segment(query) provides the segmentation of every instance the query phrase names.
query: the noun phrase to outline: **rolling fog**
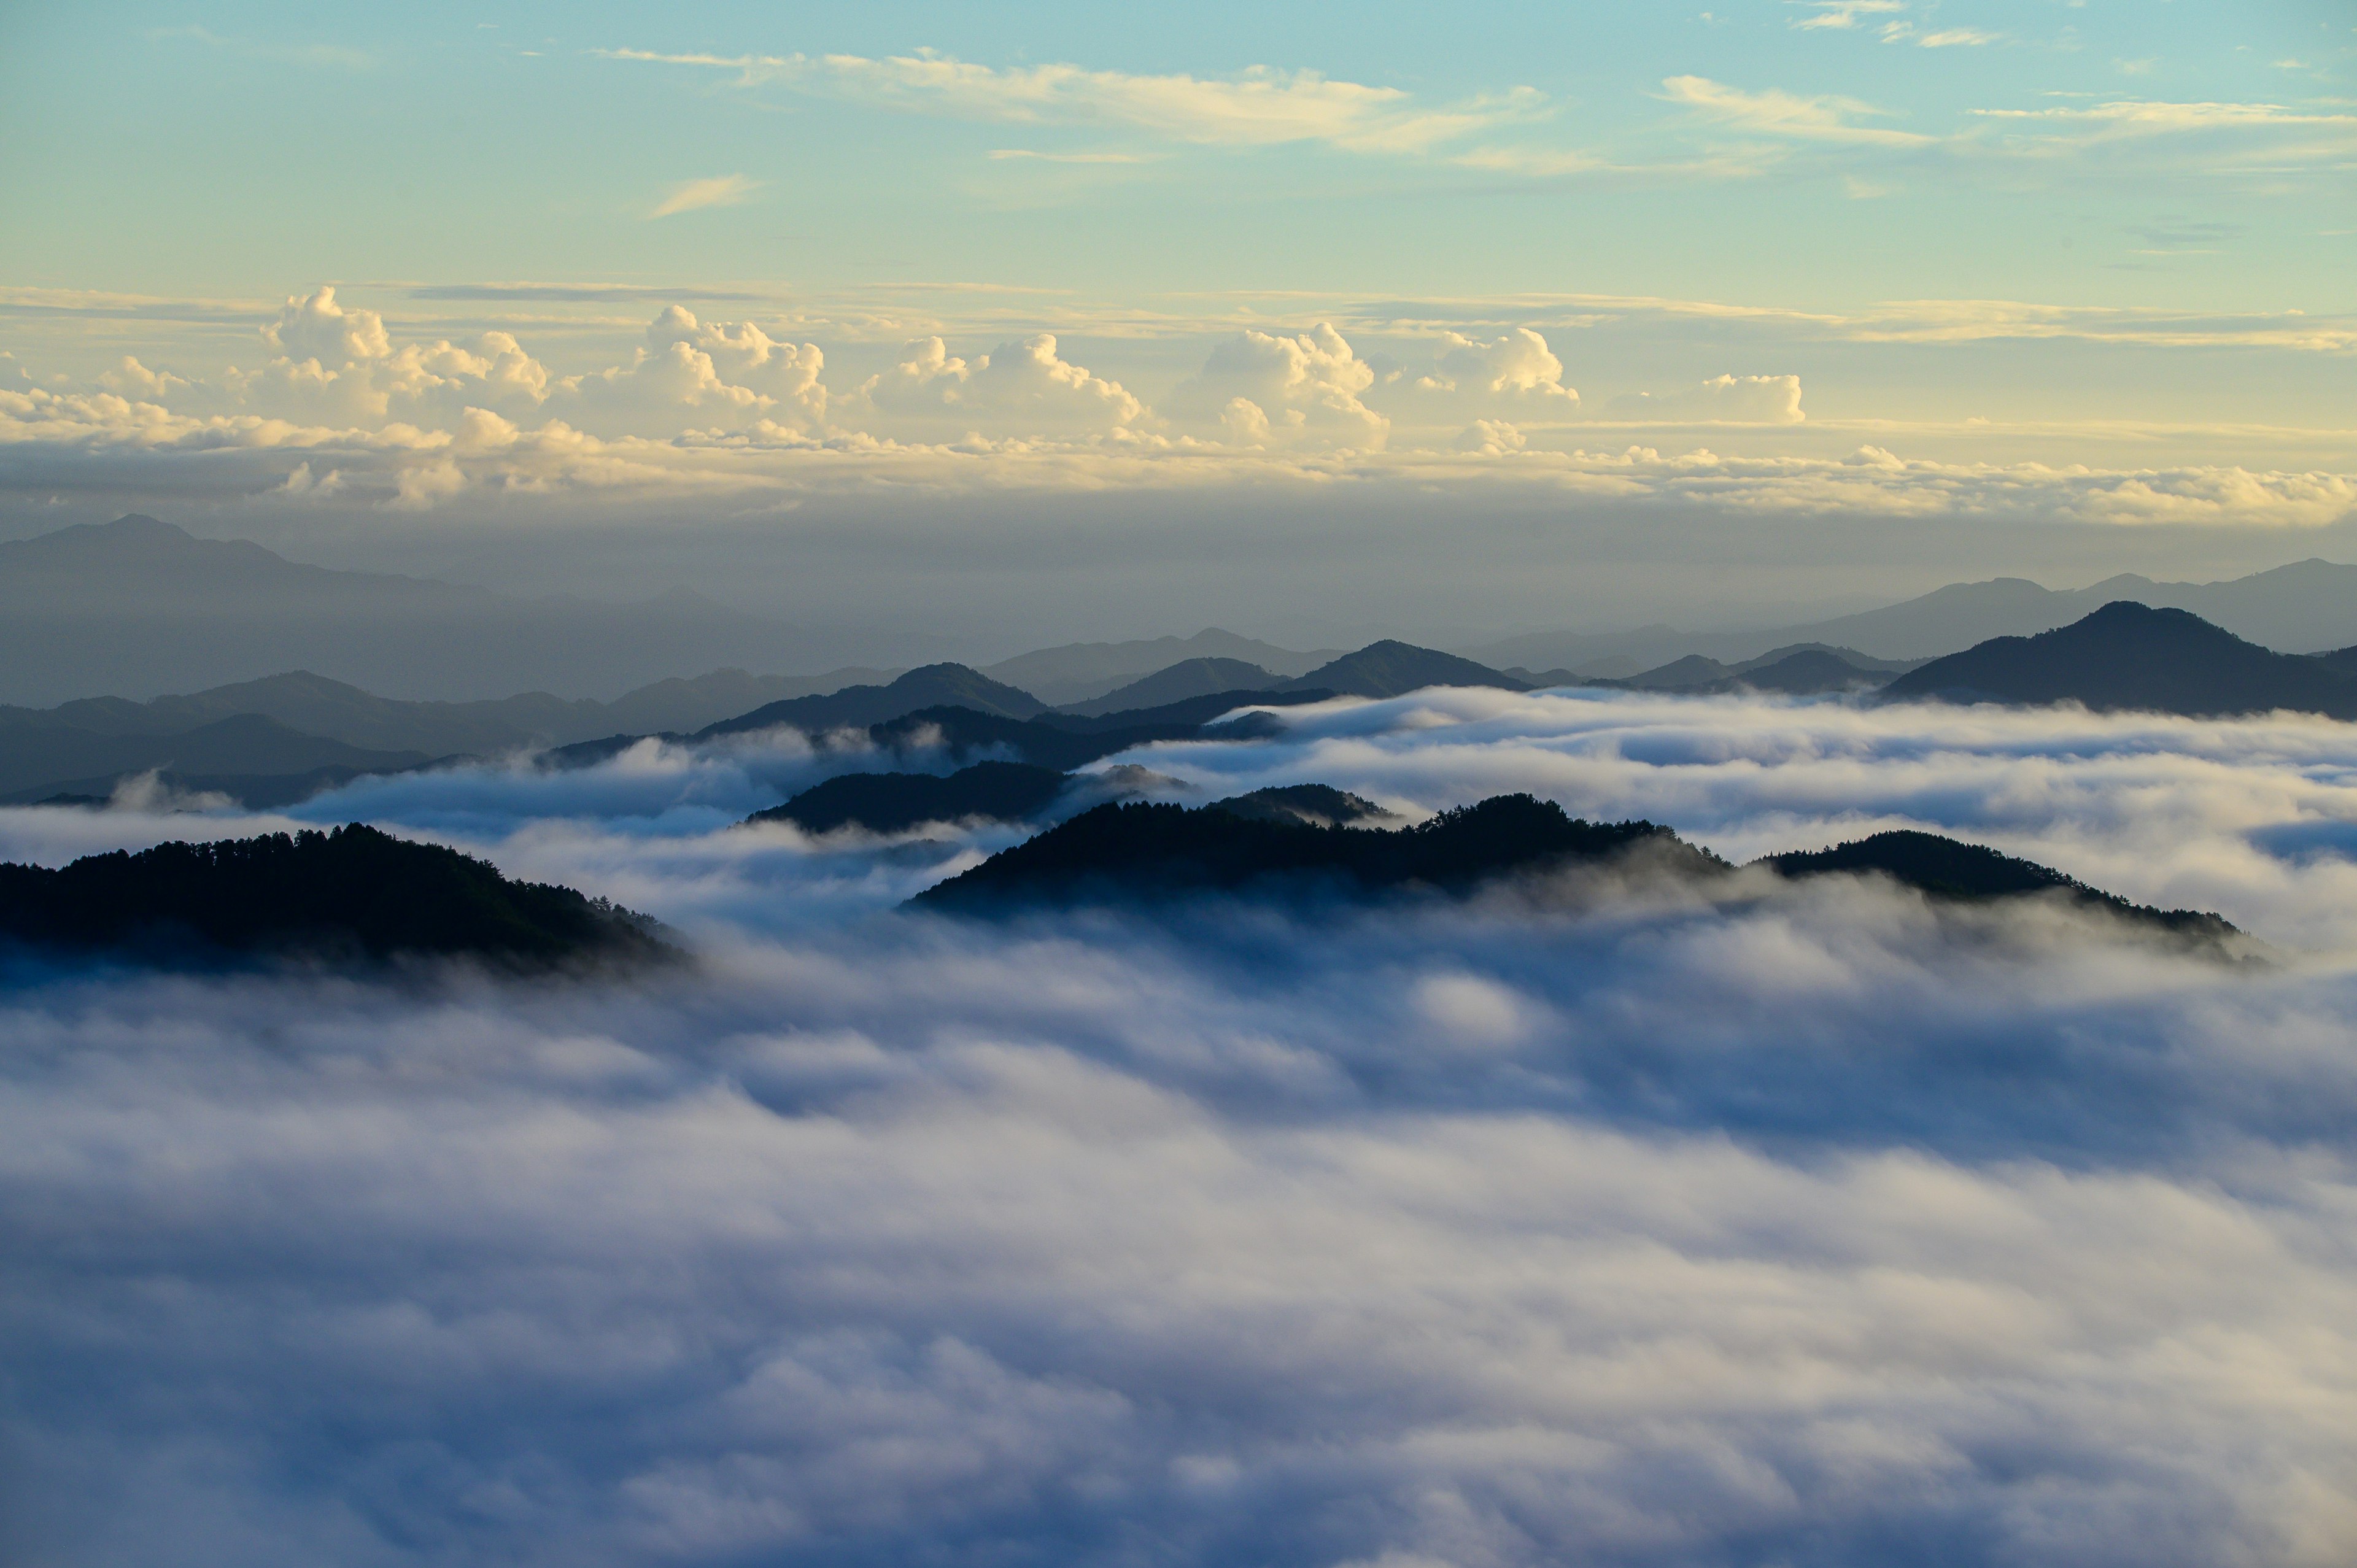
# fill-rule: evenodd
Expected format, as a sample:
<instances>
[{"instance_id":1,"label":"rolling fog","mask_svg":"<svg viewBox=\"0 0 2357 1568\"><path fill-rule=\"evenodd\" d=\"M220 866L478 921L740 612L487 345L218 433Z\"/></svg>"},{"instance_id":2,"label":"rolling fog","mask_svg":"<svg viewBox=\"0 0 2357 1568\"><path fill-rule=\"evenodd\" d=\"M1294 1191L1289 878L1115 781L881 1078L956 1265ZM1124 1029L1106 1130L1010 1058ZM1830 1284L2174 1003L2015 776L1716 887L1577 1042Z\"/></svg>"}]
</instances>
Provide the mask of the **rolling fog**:
<instances>
[{"instance_id":1,"label":"rolling fog","mask_svg":"<svg viewBox=\"0 0 2357 1568\"><path fill-rule=\"evenodd\" d=\"M692 754L650 745L576 774L500 767L367 780L283 816L0 811L0 858L59 862L99 848L356 819L440 841L661 916L702 955L694 973L577 986L425 970L378 984L301 972L210 976L20 967L0 1001L0 1520L13 1561L130 1563L1189 1563L1480 1568L1553 1563L2340 1563L2357 1552L2357 1181L2351 1166L2357 1011L2357 738L2320 718L2223 722L1780 701L1452 692L1286 711L1280 738L1133 752L1174 800L1316 779L1413 813L1525 789L1592 817L1648 816L1733 859L1917 824L2029 855L2137 901L2218 909L2255 938L2242 961L2205 961L2059 908L1954 911L1856 882L1561 885L1445 905L1042 914L992 926L895 913L906 896L1021 836L1007 827L877 840L728 825L862 755L767 739Z\"/></svg>"}]
</instances>

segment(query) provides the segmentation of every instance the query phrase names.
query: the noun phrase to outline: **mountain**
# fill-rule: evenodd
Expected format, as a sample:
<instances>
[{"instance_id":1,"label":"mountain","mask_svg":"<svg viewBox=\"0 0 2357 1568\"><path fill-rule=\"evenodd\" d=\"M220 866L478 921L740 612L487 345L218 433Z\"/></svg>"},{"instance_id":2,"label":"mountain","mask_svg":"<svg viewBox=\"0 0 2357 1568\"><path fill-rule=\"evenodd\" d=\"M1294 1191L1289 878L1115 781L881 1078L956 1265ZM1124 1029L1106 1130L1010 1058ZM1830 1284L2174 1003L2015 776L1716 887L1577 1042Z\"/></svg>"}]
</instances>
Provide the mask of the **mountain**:
<instances>
[{"instance_id":1,"label":"mountain","mask_svg":"<svg viewBox=\"0 0 2357 1568\"><path fill-rule=\"evenodd\" d=\"M1656 873L1694 877L1724 877L1735 868L1662 826L1642 820L1605 824L1572 818L1555 803L1513 794L1456 809L1406 829L1351 826L1292 813L1238 807L1251 796L1192 811L1168 804L1113 804L1088 811L918 895L912 905L974 914L1040 904L1130 904L1214 893L1366 897L1414 888L1464 893L1500 878L1637 858ZM1982 903L2024 897L2048 897L2176 936L2217 944L2240 934L2215 914L2136 906L2045 866L1941 835L1901 830L1819 851L1776 854L1752 864L1792 880L1835 875L1882 876L1942 901ZM1356 800L1329 787L1310 785L1324 799Z\"/></svg>"},{"instance_id":2,"label":"mountain","mask_svg":"<svg viewBox=\"0 0 2357 1568\"><path fill-rule=\"evenodd\" d=\"M1084 703L1177 664L1197 659L1219 659L1251 664L1288 679L1303 673L1334 657L1340 650L1295 651L1216 628L1209 628L1186 639L1172 637L1113 643L1070 644L1029 652L981 670L987 677L1037 694L1053 705Z\"/></svg>"},{"instance_id":3,"label":"mountain","mask_svg":"<svg viewBox=\"0 0 2357 1568\"><path fill-rule=\"evenodd\" d=\"M696 740L788 725L815 734L886 723L922 708L948 706L1004 718L1027 719L1047 712L1047 706L1027 692L997 682L962 664L940 663L913 670L885 685L851 685L830 694L802 697L773 703L706 726L694 736Z\"/></svg>"},{"instance_id":4,"label":"mountain","mask_svg":"<svg viewBox=\"0 0 2357 1568\"><path fill-rule=\"evenodd\" d=\"M425 765L436 758L421 751L374 751L298 732L260 714L240 714L176 735L107 735L61 726L15 726L0 732L0 800L23 803L59 794L104 797L126 776L167 769L183 788L220 789L251 804L288 804L286 779L320 777L338 783L361 774L399 771Z\"/></svg>"},{"instance_id":5,"label":"mountain","mask_svg":"<svg viewBox=\"0 0 2357 1568\"><path fill-rule=\"evenodd\" d=\"M1700 655L1691 655L1621 681L1591 680L1588 684L1643 691L1662 691L1697 695L1749 691L1804 694L1864 689L1880 684L1891 675L1914 668L1913 662L1878 660L1849 650L1813 644L1778 650L1730 666Z\"/></svg>"},{"instance_id":6,"label":"mountain","mask_svg":"<svg viewBox=\"0 0 2357 1568\"><path fill-rule=\"evenodd\" d=\"M927 822L954 822L970 819L1022 822L1046 810L1064 791L1071 777L1058 769L1020 763L983 761L947 776L920 773L861 773L837 776L805 790L780 806L753 814L746 823L788 822L813 834L854 825L874 833L900 832Z\"/></svg>"},{"instance_id":7,"label":"mountain","mask_svg":"<svg viewBox=\"0 0 2357 1568\"><path fill-rule=\"evenodd\" d=\"M1394 814L1359 796L1321 784L1306 784L1271 787L1215 801L1206 808L1253 820L1321 827L1361 827L1388 825L1400 820Z\"/></svg>"},{"instance_id":8,"label":"mountain","mask_svg":"<svg viewBox=\"0 0 2357 1568\"><path fill-rule=\"evenodd\" d=\"M1529 684L1499 671L1453 655L1387 639L1344 655L1288 683L1297 689L1322 688L1337 693L1381 699L1437 686L1480 686L1523 692Z\"/></svg>"},{"instance_id":9,"label":"mountain","mask_svg":"<svg viewBox=\"0 0 2357 1568\"><path fill-rule=\"evenodd\" d=\"M1725 865L1651 822L1592 824L1527 795L1513 794L1448 811L1413 827L1390 832L1276 821L1226 811L1159 804L1108 804L1083 813L919 895L912 902L939 909L969 911L1038 902L1125 902L1214 892L1325 891L1359 896L1417 886L1460 893L1501 875L1620 857L1643 845L1669 865L1697 872Z\"/></svg>"},{"instance_id":10,"label":"mountain","mask_svg":"<svg viewBox=\"0 0 2357 1568\"><path fill-rule=\"evenodd\" d=\"M2187 610L2243 638L2279 651L2300 652L2357 645L2357 567L2312 558L2234 579L2199 584L2158 582L2136 575L2119 575L2078 590L2052 590L2022 577L1950 585L1898 604L1816 622L1747 632L1688 632L1658 624L1610 633L1539 632L1460 650L1501 668L1566 669L1585 674L1626 678L1609 665L1629 658L1649 667L1691 653L1735 663L1781 645L1817 643L1901 660L1940 657L1997 637L2031 635L2063 627L2114 601Z\"/></svg>"},{"instance_id":11,"label":"mountain","mask_svg":"<svg viewBox=\"0 0 2357 1568\"><path fill-rule=\"evenodd\" d=\"M2227 715L2285 709L2357 719L2357 682L2317 659L2276 653L2250 643L2183 610L2153 608L2125 601L2107 606L2067 627L2028 638L1999 638L1923 665L1882 688L1886 698L2040 703L2075 701L2097 711L2147 710L2197 716Z\"/></svg>"},{"instance_id":12,"label":"mountain","mask_svg":"<svg viewBox=\"0 0 2357 1568\"><path fill-rule=\"evenodd\" d=\"M670 955L651 921L568 888L509 880L491 865L442 846L405 842L355 823L334 830L199 844L170 843L135 854L120 852L81 858L61 869L0 864L0 935L37 945L74 949L124 949L150 958L271 953L380 959L402 955L468 956L518 969L544 970L612 960L640 961Z\"/></svg>"},{"instance_id":13,"label":"mountain","mask_svg":"<svg viewBox=\"0 0 2357 1568\"><path fill-rule=\"evenodd\" d=\"M1089 701L1066 704L1058 711L1086 716L1158 705L1218 693L1241 690L1272 690L1283 684L1283 678L1259 665L1242 660L1218 658L1200 658L1182 661Z\"/></svg>"},{"instance_id":14,"label":"mountain","mask_svg":"<svg viewBox=\"0 0 2357 1568\"><path fill-rule=\"evenodd\" d=\"M740 670L724 670L691 679L672 678L635 691L610 703L532 693L494 700L455 703L391 700L308 671L295 671L141 703L111 697L80 699L45 709L0 706L0 740L19 729L61 727L113 736L179 734L239 714L261 714L296 730L370 749L491 756L523 746L565 743L624 730L645 732L692 730L769 702L832 690L875 671L843 671L823 677L753 676Z\"/></svg>"},{"instance_id":15,"label":"mountain","mask_svg":"<svg viewBox=\"0 0 2357 1568\"><path fill-rule=\"evenodd\" d=\"M155 519L136 515L0 544L0 702L38 706L104 693L141 699L304 670L388 696L446 699L494 698L535 687L571 699L623 691L689 670L819 668L831 647L786 624L729 609L683 588L620 605L562 597L524 599L424 579L299 564L250 542L204 540Z\"/></svg>"},{"instance_id":16,"label":"mountain","mask_svg":"<svg viewBox=\"0 0 2357 1568\"><path fill-rule=\"evenodd\" d=\"M1902 830L1883 832L1821 851L1778 854L1757 862L1789 878L1835 874L1883 875L1934 897L1953 901L1980 901L2018 896L2057 894L2083 908L2094 908L2182 935L2219 940L2238 934L2235 928L2214 914L2188 910L2165 910L2133 904L2037 863L2007 856L1993 849L1921 832Z\"/></svg>"}]
</instances>

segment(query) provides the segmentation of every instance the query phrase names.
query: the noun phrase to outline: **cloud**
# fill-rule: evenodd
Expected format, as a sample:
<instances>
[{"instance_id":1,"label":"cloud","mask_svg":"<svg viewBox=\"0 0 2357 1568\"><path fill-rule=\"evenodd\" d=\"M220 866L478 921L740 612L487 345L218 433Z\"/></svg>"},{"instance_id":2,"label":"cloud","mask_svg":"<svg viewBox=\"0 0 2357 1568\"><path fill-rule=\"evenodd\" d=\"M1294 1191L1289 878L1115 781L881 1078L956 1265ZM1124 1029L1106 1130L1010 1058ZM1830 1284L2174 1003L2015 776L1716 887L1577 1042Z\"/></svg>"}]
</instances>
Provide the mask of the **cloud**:
<instances>
[{"instance_id":1,"label":"cloud","mask_svg":"<svg viewBox=\"0 0 2357 1568\"><path fill-rule=\"evenodd\" d=\"M1788 25L1798 29L1851 29L1857 27L1861 17L1901 12L1907 8L1901 0L1805 0L1814 15L1792 19Z\"/></svg>"},{"instance_id":2,"label":"cloud","mask_svg":"<svg viewBox=\"0 0 2357 1568\"><path fill-rule=\"evenodd\" d=\"M1800 379L1794 375L1738 377L1723 375L1695 386L1667 393L1636 393L1615 398L1608 410L1612 417L1668 423L1720 423L1788 424L1804 422Z\"/></svg>"},{"instance_id":3,"label":"cloud","mask_svg":"<svg viewBox=\"0 0 2357 1568\"><path fill-rule=\"evenodd\" d=\"M652 220L684 212L715 207L741 205L749 200L761 183L738 173L726 176L692 180L677 185L647 216Z\"/></svg>"},{"instance_id":4,"label":"cloud","mask_svg":"<svg viewBox=\"0 0 2357 1568\"><path fill-rule=\"evenodd\" d=\"M650 746L579 774L490 768L379 780L304 809L303 821L361 815L483 848L511 871L630 897L694 931L705 968L650 983L544 987L425 972L386 986L317 975L156 976L17 962L0 1008L0 1220L12 1239L0 1339L19 1376L0 1406L13 1551L36 1562L316 1563L996 1560L1124 1563L1147 1530L1162 1561L1373 1563L1888 1563L1892 1541L1942 1540L1989 1561L2339 1562L2357 1541L2343 1498L2352 1345L2350 953L2357 950L2357 728L2331 723L1459 691L1290 710L1276 738L1136 754L1205 785L1324 779L1414 811L1522 787L1592 815L1651 814L1738 856L1903 822L1952 828L2141 897L2215 906L2292 948L2275 965L2207 966L2059 911L1986 918L1843 881L1708 899L1673 886L1391 910L1232 908L974 927L889 915L908 886L998 841L846 847L719 825L814 758ZM293 818L151 815L0 809L0 859L293 822Z\"/></svg>"},{"instance_id":5,"label":"cloud","mask_svg":"<svg viewBox=\"0 0 2357 1568\"><path fill-rule=\"evenodd\" d=\"M997 69L935 53L874 59L850 55L726 56L609 49L597 51L606 59L729 71L741 87L775 83L807 91L831 92L895 109L997 122L1107 124L1177 141L1210 145L1251 146L1314 142L1361 153L1413 154L1531 112L1539 100L1529 89L1448 109L1421 109L1405 91L1258 67L1232 78L1134 74L1060 64Z\"/></svg>"},{"instance_id":6,"label":"cloud","mask_svg":"<svg viewBox=\"0 0 2357 1568\"><path fill-rule=\"evenodd\" d=\"M1375 450L1388 440L1390 420L1363 404L1360 396L1374 383L1375 372L1329 324L1321 323L1308 332L1288 337L1248 329L1215 345L1201 371L1179 385L1171 397L1174 413L1236 445L1250 446L1310 446Z\"/></svg>"},{"instance_id":7,"label":"cloud","mask_svg":"<svg viewBox=\"0 0 2357 1568\"><path fill-rule=\"evenodd\" d=\"M1789 139L1900 147L1929 145L1934 139L1922 134L1855 124L1861 118L1888 115L1892 113L1852 98L1835 95L1798 95L1777 90L1749 91L1692 75L1669 78L1663 83L1669 101L1688 106L1710 119L1744 130Z\"/></svg>"},{"instance_id":8,"label":"cloud","mask_svg":"<svg viewBox=\"0 0 2357 1568\"><path fill-rule=\"evenodd\" d=\"M705 427L737 428L764 419L785 429L807 430L824 419L828 392L819 379L824 360L816 345L777 342L753 323L704 323L684 307L672 305L657 315L646 330L645 342L626 364L564 379L554 391L561 406L577 410L592 430L615 435L676 429L683 419Z\"/></svg>"},{"instance_id":9,"label":"cloud","mask_svg":"<svg viewBox=\"0 0 2357 1568\"><path fill-rule=\"evenodd\" d=\"M355 361L383 358L391 352L390 341L380 315L365 308L348 312L338 304L333 285L323 285L307 295L288 297L276 321L264 328L264 340L272 349L292 361L314 361L330 371Z\"/></svg>"},{"instance_id":10,"label":"cloud","mask_svg":"<svg viewBox=\"0 0 2357 1568\"><path fill-rule=\"evenodd\" d=\"M856 396L870 410L899 428L962 435L969 431L1020 436L1071 439L1113 433L1144 422L1148 410L1125 389L1061 359L1054 334L1039 334L1021 341L1005 343L972 362L950 355L942 339L931 337L908 345L900 362L864 382Z\"/></svg>"}]
</instances>

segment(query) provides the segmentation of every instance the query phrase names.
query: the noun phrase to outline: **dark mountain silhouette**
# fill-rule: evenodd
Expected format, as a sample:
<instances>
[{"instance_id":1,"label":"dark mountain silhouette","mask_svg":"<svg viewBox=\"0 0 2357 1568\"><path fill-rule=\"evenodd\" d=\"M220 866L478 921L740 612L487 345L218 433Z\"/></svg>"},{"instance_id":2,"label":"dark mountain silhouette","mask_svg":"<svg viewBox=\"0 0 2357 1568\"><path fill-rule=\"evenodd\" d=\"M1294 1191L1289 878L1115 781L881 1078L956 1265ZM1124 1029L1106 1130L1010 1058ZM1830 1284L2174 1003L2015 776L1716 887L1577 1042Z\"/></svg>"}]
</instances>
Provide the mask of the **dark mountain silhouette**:
<instances>
[{"instance_id":1,"label":"dark mountain silhouette","mask_svg":"<svg viewBox=\"0 0 2357 1568\"><path fill-rule=\"evenodd\" d=\"M1399 821L1395 815L1362 798L1323 784L1307 784L1271 787L1216 801L1205 808L1254 820L1323 827L1385 827Z\"/></svg>"},{"instance_id":2,"label":"dark mountain silhouette","mask_svg":"<svg viewBox=\"0 0 2357 1568\"><path fill-rule=\"evenodd\" d=\"M1649 821L1600 824L1569 817L1560 806L1524 795L1499 796L1401 830L1337 823L1331 811L1286 811L1285 799L1372 808L1340 791L1314 785L1266 791L1193 811L1165 804L1107 805L1083 813L922 893L911 903L964 913L1044 904L1117 904L1209 893L1322 893L1361 897L1414 886L1461 893L1497 878L1640 856L1652 871L1717 878L1734 868ZM1792 879L1840 874L1883 876L1939 900L1981 902L2023 897L2051 897L2180 937L2217 943L2240 933L2214 914L2136 906L2045 866L1933 833L1895 831L1824 851L1777 854L1753 864Z\"/></svg>"},{"instance_id":3,"label":"dark mountain silhouette","mask_svg":"<svg viewBox=\"0 0 2357 1568\"><path fill-rule=\"evenodd\" d=\"M63 727L112 736L176 735L240 714L261 714L297 731L369 749L490 756L522 747L573 742L624 731L638 733L692 730L770 702L832 690L876 671L846 671L822 677L755 676L740 670L724 670L688 679L673 678L639 689L609 703L533 692L500 699L457 703L391 700L308 671L295 671L140 703L112 697L80 699L46 709L0 707L0 740L25 727Z\"/></svg>"},{"instance_id":4,"label":"dark mountain silhouette","mask_svg":"<svg viewBox=\"0 0 2357 1568\"><path fill-rule=\"evenodd\" d=\"M1416 886L1459 893L1497 876L1625 855L1641 844L1670 865L1700 872L1725 865L1656 824L1641 822L1599 824L1572 818L1553 803L1514 794L1448 811L1416 826L1390 832L1267 820L1227 811L1158 804L1111 804L1085 812L919 895L916 903L942 909L980 910L1005 904L1117 902L1211 892L1325 890L1358 896Z\"/></svg>"},{"instance_id":5,"label":"dark mountain silhouette","mask_svg":"<svg viewBox=\"0 0 2357 1568\"><path fill-rule=\"evenodd\" d=\"M490 698L533 687L573 698L626 690L688 670L823 668L834 646L781 622L734 610L683 588L626 604L559 597L527 599L413 577L302 565L250 542L200 539L152 518L134 516L0 544L0 701L36 705L106 693L142 698L305 669L375 692L402 697Z\"/></svg>"},{"instance_id":6,"label":"dark mountain silhouette","mask_svg":"<svg viewBox=\"0 0 2357 1568\"><path fill-rule=\"evenodd\" d=\"M1324 688L1336 693L1384 699L1435 686L1485 686L1514 691L1529 690L1528 684L1501 671L1453 655L1386 639L1337 659L1288 683L1297 688Z\"/></svg>"},{"instance_id":7,"label":"dark mountain silhouette","mask_svg":"<svg viewBox=\"0 0 2357 1568\"><path fill-rule=\"evenodd\" d=\"M1667 664L1611 683L1635 690L1660 691L1688 691L1726 681L1734 673L1731 668L1716 660L1697 654L1684 657Z\"/></svg>"},{"instance_id":8,"label":"dark mountain silhouette","mask_svg":"<svg viewBox=\"0 0 2357 1568\"><path fill-rule=\"evenodd\" d=\"M1272 690L1284 684L1284 679L1261 666L1238 660L1206 658L1184 660L1089 701L1069 704L1059 711L1078 715L1090 716L1155 706L1222 693L1247 690Z\"/></svg>"},{"instance_id":9,"label":"dark mountain silhouette","mask_svg":"<svg viewBox=\"0 0 2357 1568\"><path fill-rule=\"evenodd\" d=\"M2147 710L2197 716L2219 716L2285 709L2357 718L2357 683L2318 659L2276 653L2244 640L2185 611L2113 603L2071 626L2029 638L2000 638L1924 665L1883 687L1886 698L2042 703L2076 701L2098 711Z\"/></svg>"},{"instance_id":10,"label":"dark mountain silhouette","mask_svg":"<svg viewBox=\"0 0 2357 1568\"><path fill-rule=\"evenodd\" d=\"M945 776L919 773L863 773L837 776L802 792L782 805L752 815L747 823L785 822L816 834L852 824L877 833L899 832L927 822L952 822L973 819L1020 822L1045 811L1065 789L1071 777L1057 769L1021 763L985 761Z\"/></svg>"},{"instance_id":11,"label":"dark mountain silhouette","mask_svg":"<svg viewBox=\"0 0 2357 1568\"><path fill-rule=\"evenodd\" d=\"M2350 647L2328 651L2311 656L2320 664L2344 676L2357 677L2357 647Z\"/></svg>"},{"instance_id":12,"label":"dark mountain silhouette","mask_svg":"<svg viewBox=\"0 0 2357 1568\"><path fill-rule=\"evenodd\" d=\"M670 953L650 920L567 888L510 880L490 865L445 847L404 842L356 823L334 830L203 844L171 843L135 854L122 852L86 857L60 869L0 864L0 935L35 945L73 949L124 949L154 958L272 953L379 959L406 954L473 957L511 968L538 970L613 960L646 961Z\"/></svg>"},{"instance_id":13,"label":"dark mountain silhouette","mask_svg":"<svg viewBox=\"0 0 2357 1568\"><path fill-rule=\"evenodd\" d=\"M1046 713L1048 707L1028 693L1001 684L962 664L942 663L914 669L886 685L854 685L825 695L800 697L771 703L705 727L694 736L699 740L781 726L792 726L813 734L887 723L920 709L951 706L994 716L1020 720Z\"/></svg>"},{"instance_id":14,"label":"dark mountain silhouette","mask_svg":"<svg viewBox=\"0 0 2357 1568\"><path fill-rule=\"evenodd\" d=\"M436 758L416 751L372 751L300 733L260 714L239 714L177 735L103 735L59 726L13 726L0 731L0 801L30 801L62 793L104 796L124 777L164 768L181 778L251 780L266 794L284 795L285 786L258 782L304 775L336 776L339 781L361 774L402 771L428 764ZM242 789L216 785L234 796Z\"/></svg>"},{"instance_id":15,"label":"dark mountain silhouette","mask_svg":"<svg viewBox=\"0 0 2357 1568\"><path fill-rule=\"evenodd\" d=\"M1337 656L1340 650L1296 651L1213 628L1187 639L1171 637L1112 643L1079 643L1036 650L981 669L985 676L1034 693L1053 704L1083 703L1186 660L1209 658L1248 663L1286 679L1302 674Z\"/></svg>"},{"instance_id":16,"label":"dark mountain silhouette","mask_svg":"<svg viewBox=\"0 0 2357 1568\"><path fill-rule=\"evenodd\" d=\"M1924 832L1889 831L1822 851L1785 853L1757 861L1791 879L1831 874L1879 875L1943 900L1975 901L2041 894L2060 895L2072 903L2190 937L2217 940L2239 934L2234 927L2214 914L2182 909L2166 910L2133 904L2115 895L2090 887L2057 870L1987 848Z\"/></svg>"}]
</instances>

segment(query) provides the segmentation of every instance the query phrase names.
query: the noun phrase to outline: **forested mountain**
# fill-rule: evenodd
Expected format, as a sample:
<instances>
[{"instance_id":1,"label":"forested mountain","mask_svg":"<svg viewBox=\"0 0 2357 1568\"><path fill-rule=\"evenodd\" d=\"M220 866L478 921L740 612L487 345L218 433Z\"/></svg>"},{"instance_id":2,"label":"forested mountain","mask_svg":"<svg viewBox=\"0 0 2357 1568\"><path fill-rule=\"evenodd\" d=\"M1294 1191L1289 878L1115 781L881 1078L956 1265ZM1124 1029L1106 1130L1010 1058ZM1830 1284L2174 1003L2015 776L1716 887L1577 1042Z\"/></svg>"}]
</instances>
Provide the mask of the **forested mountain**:
<instances>
[{"instance_id":1,"label":"forested mountain","mask_svg":"<svg viewBox=\"0 0 2357 1568\"><path fill-rule=\"evenodd\" d=\"M668 953L651 921L568 888L510 880L490 865L446 847L403 841L357 823L333 830L197 844L173 842L135 854L120 852L81 858L60 869L0 864L0 936L48 948L125 950L147 957L192 958L266 953L374 960L402 955L465 956L520 969L546 969L605 961L644 961Z\"/></svg>"}]
</instances>

